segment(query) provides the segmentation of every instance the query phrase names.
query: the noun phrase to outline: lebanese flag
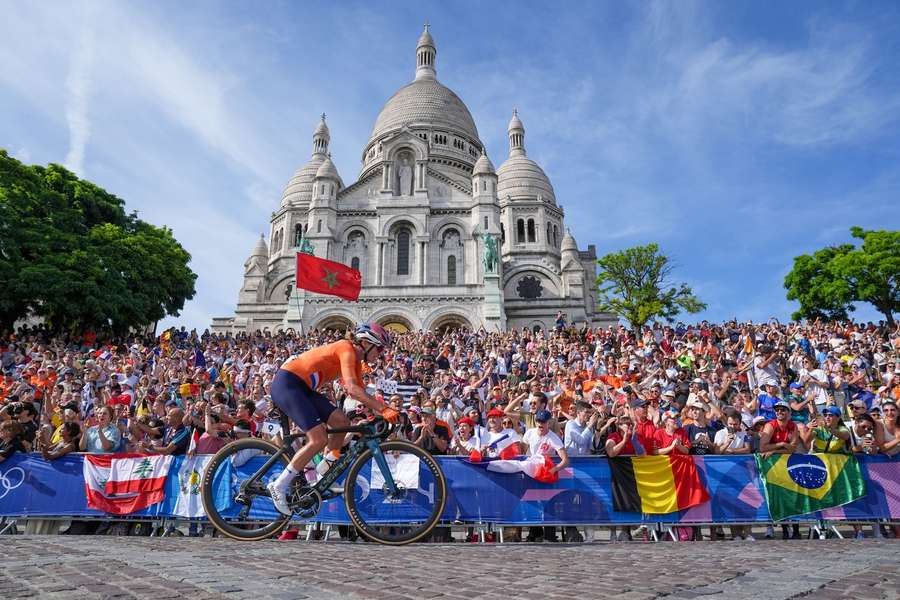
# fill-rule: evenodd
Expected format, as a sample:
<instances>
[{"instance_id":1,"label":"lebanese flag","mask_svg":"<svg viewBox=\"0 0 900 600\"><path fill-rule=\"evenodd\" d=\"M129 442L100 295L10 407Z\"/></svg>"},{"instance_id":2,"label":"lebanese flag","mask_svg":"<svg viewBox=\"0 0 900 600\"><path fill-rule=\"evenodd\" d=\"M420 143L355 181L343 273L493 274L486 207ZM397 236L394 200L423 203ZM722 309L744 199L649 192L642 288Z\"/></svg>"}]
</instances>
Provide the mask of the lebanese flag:
<instances>
[{"instance_id":1,"label":"lebanese flag","mask_svg":"<svg viewBox=\"0 0 900 600\"><path fill-rule=\"evenodd\" d=\"M113 458L108 479L105 485L105 494L110 495L150 492L163 488L173 459L172 455L139 455L119 458Z\"/></svg>"},{"instance_id":2,"label":"lebanese flag","mask_svg":"<svg viewBox=\"0 0 900 600\"><path fill-rule=\"evenodd\" d=\"M165 476L158 487L146 491L115 494L107 493L106 487L111 475L113 464L116 459L141 458L140 454L85 454L83 464L83 477L85 481L85 490L88 507L93 509L115 514L130 514L162 501L165 495ZM164 457L170 459L168 465L171 464L171 457ZM159 484L159 478L154 481Z\"/></svg>"},{"instance_id":3,"label":"lebanese flag","mask_svg":"<svg viewBox=\"0 0 900 600\"><path fill-rule=\"evenodd\" d=\"M347 300L358 300L361 286L361 277L360 272L343 264L297 252L296 287L317 293L338 296Z\"/></svg>"}]
</instances>

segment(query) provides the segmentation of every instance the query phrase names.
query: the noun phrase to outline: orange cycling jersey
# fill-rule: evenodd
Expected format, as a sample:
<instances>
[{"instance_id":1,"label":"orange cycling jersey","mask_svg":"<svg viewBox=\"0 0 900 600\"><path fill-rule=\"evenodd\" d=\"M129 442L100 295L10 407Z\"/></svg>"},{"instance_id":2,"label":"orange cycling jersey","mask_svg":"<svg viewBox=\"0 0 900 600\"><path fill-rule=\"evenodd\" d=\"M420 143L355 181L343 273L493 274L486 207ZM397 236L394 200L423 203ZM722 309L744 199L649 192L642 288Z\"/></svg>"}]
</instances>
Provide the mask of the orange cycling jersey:
<instances>
[{"instance_id":1,"label":"orange cycling jersey","mask_svg":"<svg viewBox=\"0 0 900 600\"><path fill-rule=\"evenodd\" d=\"M357 357L355 348L350 340L342 340L330 344L312 349L296 357L287 360L281 368L298 376L313 390L340 377L345 384L354 380L358 385L362 385L362 363Z\"/></svg>"}]
</instances>

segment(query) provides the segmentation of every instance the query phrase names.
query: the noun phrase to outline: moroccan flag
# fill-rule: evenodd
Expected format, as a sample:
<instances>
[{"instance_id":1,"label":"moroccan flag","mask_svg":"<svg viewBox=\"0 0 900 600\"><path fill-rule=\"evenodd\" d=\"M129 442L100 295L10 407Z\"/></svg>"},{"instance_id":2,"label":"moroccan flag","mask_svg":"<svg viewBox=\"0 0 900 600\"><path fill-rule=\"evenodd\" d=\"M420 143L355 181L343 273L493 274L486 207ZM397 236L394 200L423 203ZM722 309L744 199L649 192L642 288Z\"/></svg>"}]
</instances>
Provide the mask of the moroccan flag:
<instances>
[{"instance_id":1,"label":"moroccan flag","mask_svg":"<svg viewBox=\"0 0 900 600\"><path fill-rule=\"evenodd\" d=\"M771 519L776 521L850 503L866 495L866 486L858 461L851 455L825 453L819 454L780 454L765 458L760 455L755 456L764 486Z\"/></svg>"},{"instance_id":2,"label":"moroccan flag","mask_svg":"<svg viewBox=\"0 0 900 600\"><path fill-rule=\"evenodd\" d=\"M361 277L360 272L340 263L327 260L303 253L297 253L296 287L318 293L338 296L347 300L358 300L361 284Z\"/></svg>"},{"instance_id":3,"label":"moroccan flag","mask_svg":"<svg viewBox=\"0 0 900 600\"><path fill-rule=\"evenodd\" d=\"M609 458L608 462L612 477L613 506L615 511L634 512L653 514L666 514L686 509L709 501L710 497L707 489L700 479L692 456L680 454Z\"/></svg>"}]
</instances>

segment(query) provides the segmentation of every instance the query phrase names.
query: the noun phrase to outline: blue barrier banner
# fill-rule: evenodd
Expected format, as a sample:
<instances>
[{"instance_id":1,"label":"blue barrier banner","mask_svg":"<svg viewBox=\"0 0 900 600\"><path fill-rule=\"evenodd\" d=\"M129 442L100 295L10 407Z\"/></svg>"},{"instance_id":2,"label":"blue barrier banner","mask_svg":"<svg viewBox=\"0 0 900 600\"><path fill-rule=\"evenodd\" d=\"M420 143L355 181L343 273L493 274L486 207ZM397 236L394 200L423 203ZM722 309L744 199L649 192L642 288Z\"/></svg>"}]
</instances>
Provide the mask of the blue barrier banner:
<instances>
[{"instance_id":1,"label":"blue barrier banner","mask_svg":"<svg viewBox=\"0 0 900 600\"><path fill-rule=\"evenodd\" d=\"M701 478L709 491L712 500L684 511L663 515L618 512L612 509L611 476L606 458L596 457L574 457L570 467L560 472L560 480L553 484L541 483L522 473L498 473L458 457L438 457L450 490L442 520L513 524L628 524L647 522L680 524L703 523L764 523L770 520L762 484L753 456L699 456L694 458ZM83 476L83 456L75 454L53 461L45 461L37 454L17 454L0 464L0 516L102 516L106 513L88 509ZM806 516L831 520L900 519L900 459L859 456L867 487L866 496L850 504ZM129 516L147 518L176 516L175 494L198 492L197 482L179 483L178 476L184 457L178 457L172 465L166 487L166 500ZM256 457L230 471L222 471L216 483L217 504L234 517L239 509L229 505L230 490L259 467L263 458ZM342 497L325 502L316 520L333 523L349 523ZM356 484L362 498L378 499L379 475L364 470ZM258 518L275 518L274 508L266 497L254 501L250 516ZM416 492L426 499L434 491L427 469L420 469L415 482Z\"/></svg>"}]
</instances>

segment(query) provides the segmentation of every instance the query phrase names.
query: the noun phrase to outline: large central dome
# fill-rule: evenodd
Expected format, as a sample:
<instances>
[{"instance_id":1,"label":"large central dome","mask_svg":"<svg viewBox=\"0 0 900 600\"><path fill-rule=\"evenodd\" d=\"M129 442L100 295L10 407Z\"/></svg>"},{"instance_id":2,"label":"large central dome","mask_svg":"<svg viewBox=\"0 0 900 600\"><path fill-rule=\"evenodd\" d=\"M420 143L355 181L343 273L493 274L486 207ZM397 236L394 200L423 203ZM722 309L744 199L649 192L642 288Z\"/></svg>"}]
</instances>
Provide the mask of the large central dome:
<instances>
[{"instance_id":1,"label":"large central dome","mask_svg":"<svg viewBox=\"0 0 900 600\"><path fill-rule=\"evenodd\" d=\"M474 140L479 140L477 129L471 114L460 98L451 90L434 79L418 79L398 90L387 102L378 115L370 138L370 142L392 130L401 128L405 125L413 126L418 125L432 126L438 128L444 128L453 132L462 133Z\"/></svg>"}]
</instances>

